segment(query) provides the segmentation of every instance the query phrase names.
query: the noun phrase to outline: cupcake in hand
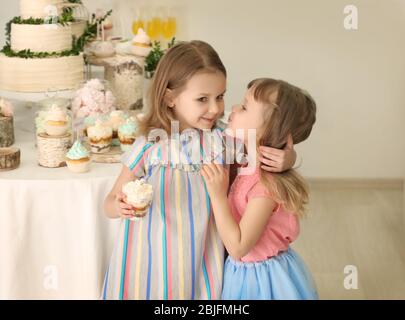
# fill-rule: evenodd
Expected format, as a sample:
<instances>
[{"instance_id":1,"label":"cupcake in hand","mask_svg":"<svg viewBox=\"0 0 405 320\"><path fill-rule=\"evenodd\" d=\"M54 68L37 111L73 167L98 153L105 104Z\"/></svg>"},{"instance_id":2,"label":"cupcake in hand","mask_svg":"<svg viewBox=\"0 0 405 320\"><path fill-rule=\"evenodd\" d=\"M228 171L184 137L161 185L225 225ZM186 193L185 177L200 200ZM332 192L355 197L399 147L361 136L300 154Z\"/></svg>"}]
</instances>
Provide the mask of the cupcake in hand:
<instances>
[{"instance_id":1,"label":"cupcake in hand","mask_svg":"<svg viewBox=\"0 0 405 320\"><path fill-rule=\"evenodd\" d=\"M87 127L87 134L91 148L92 153L105 153L109 151L111 146L112 138L112 128L103 124L103 122L99 119L97 119L94 126Z\"/></svg>"},{"instance_id":2,"label":"cupcake in hand","mask_svg":"<svg viewBox=\"0 0 405 320\"><path fill-rule=\"evenodd\" d=\"M134 207L134 218L140 218L145 216L151 204L153 196L153 190L152 185L146 183L144 179L138 179L138 180L130 182L124 185L122 190L126 197L126 202Z\"/></svg>"},{"instance_id":3,"label":"cupcake in hand","mask_svg":"<svg viewBox=\"0 0 405 320\"><path fill-rule=\"evenodd\" d=\"M78 139L73 145L71 149L68 152L66 156L66 162L69 170L76 173L84 173L89 171L90 169L90 156L89 152Z\"/></svg>"},{"instance_id":4,"label":"cupcake in hand","mask_svg":"<svg viewBox=\"0 0 405 320\"><path fill-rule=\"evenodd\" d=\"M46 115L45 124L45 126L44 124L46 134L50 136L62 136L66 134L68 130L68 117L66 111L64 110L60 107L55 104L51 106Z\"/></svg>"},{"instance_id":5,"label":"cupcake in hand","mask_svg":"<svg viewBox=\"0 0 405 320\"><path fill-rule=\"evenodd\" d=\"M126 151L130 149L132 144L134 143L135 139L136 130L137 130L136 124L133 118L129 118L126 122L119 127L118 131L118 135L122 151L126 152Z\"/></svg>"}]
</instances>

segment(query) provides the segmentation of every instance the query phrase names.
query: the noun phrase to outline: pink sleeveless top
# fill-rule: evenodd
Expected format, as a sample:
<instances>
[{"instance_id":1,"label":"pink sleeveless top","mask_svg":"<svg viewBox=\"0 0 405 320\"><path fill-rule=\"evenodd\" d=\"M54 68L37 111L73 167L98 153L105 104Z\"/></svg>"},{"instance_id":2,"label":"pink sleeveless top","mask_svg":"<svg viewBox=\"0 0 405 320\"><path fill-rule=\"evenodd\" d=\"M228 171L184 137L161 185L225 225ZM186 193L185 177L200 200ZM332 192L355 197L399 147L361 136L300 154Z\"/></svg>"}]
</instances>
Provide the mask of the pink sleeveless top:
<instances>
[{"instance_id":1,"label":"pink sleeveless top","mask_svg":"<svg viewBox=\"0 0 405 320\"><path fill-rule=\"evenodd\" d=\"M291 243L298 237L299 231L299 221L297 216L284 210L281 205L277 205L269 219L266 227L262 235L256 244L247 255L240 259L244 262L253 262L262 261L277 255L281 252L286 251ZM250 199L261 197L267 197L272 198L267 189L261 182L259 176L259 169L258 167L252 175L238 175L232 185L229 194L228 199L232 213L237 222L239 223Z\"/></svg>"}]
</instances>

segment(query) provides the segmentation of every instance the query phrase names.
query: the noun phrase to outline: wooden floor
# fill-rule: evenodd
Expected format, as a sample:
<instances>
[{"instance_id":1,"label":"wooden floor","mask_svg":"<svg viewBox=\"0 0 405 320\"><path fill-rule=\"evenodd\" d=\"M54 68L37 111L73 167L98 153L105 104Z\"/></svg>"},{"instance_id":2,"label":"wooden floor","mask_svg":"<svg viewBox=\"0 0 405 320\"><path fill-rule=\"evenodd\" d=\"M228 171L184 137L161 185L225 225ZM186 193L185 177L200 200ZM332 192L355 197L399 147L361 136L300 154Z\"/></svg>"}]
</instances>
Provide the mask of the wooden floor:
<instances>
[{"instance_id":1,"label":"wooden floor","mask_svg":"<svg viewBox=\"0 0 405 320\"><path fill-rule=\"evenodd\" d=\"M311 186L311 202L309 206L310 216L302 221L300 238L296 241L293 247L305 260L315 278L321 299L405 299L405 230L403 202L404 198L404 193L401 187L364 188L360 187L348 188L340 185L318 186ZM351 264L357 268L358 276L358 290L352 290L344 289L344 279L349 275L344 273L344 267Z\"/></svg>"}]
</instances>

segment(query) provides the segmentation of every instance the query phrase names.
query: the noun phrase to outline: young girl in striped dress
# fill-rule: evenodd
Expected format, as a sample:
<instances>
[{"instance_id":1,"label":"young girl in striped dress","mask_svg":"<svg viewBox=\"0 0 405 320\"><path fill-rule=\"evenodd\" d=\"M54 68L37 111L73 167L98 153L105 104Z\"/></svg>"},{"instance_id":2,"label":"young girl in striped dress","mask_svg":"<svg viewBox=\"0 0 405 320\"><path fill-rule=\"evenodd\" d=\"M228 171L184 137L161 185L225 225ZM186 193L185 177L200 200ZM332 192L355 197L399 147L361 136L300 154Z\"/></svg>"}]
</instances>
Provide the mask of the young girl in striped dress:
<instances>
[{"instance_id":1,"label":"young girl in striped dress","mask_svg":"<svg viewBox=\"0 0 405 320\"><path fill-rule=\"evenodd\" d=\"M213 219L210 201L200 170L206 158L220 164L224 162L222 131L215 126L217 119L223 115L224 107L223 97L226 89L226 71L218 55L210 45L200 41L177 43L161 58L152 82L150 96L150 108L140 124L137 138L132 147L122 158L123 168L104 204L105 213L111 218L122 218L118 235L104 282L102 299L220 299L221 295L224 256L224 250ZM125 195L121 192L123 184L143 177L153 188L153 200L147 216L134 221L130 220L134 213L132 206L125 202ZM284 158L287 162L296 155ZM209 130L211 134L206 136L204 130Z\"/></svg>"},{"instance_id":2,"label":"young girl in striped dress","mask_svg":"<svg viewBox=\"0 0 405 320\"><path fill-rule=\"evenodd\" d=\"M304 215L304 207L308 200L308 191L304 180L292 169L279 173L266 173L260 167L261 157L252 155L248 158L254 159L249 165L251 172L241 171L232 184L228 197L227 193L229 177L227 170L215 164L204 165L202 171L211 200L218 231L230 256L225 263L222 299L317 299L318 295L311 275L301 258L290 246L299 235L299 218ZM227 131L233 137L237 131L242 131L246 148L255 154L257 145L281 148L285 145L289 133L296 143L306 140L310 134L315 121L316 105L312 98L300 89L283 81L268 79L257 79L250 83L243 104L234 106L230 117ZM247 139L249 130L256 130L255 146L249 146L251 139Z\"/></svg>"}]
</instances>

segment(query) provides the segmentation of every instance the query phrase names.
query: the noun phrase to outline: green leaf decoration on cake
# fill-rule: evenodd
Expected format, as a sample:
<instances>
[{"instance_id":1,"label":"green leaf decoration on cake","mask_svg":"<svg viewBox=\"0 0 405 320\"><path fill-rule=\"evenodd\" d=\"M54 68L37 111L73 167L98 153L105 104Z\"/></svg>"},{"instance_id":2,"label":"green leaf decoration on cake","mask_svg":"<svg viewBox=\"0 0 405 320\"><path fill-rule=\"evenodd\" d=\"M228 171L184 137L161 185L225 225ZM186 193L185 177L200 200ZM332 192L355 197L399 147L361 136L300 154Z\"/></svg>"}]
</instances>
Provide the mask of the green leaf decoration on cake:
<instances>
[{"instance_id":1,"label":"green leaf decoration on cake","mask_svg":"<svg viewBox=\"0 0 405 320\"><path fill-rule=\"evenodd\" d=\"M4 54L8 57L14 57L30 59L37 58L52 58L79 55L84 49L84 45L96 37L97 33L97 24L103 22L106 18L112 14L112 10L110 10L101 18L96 20L95 14L92 14L92 18L90 22L88 22L84 33L78 38L72 36L72 49L59 52L33 52L29 49L18 51L11 50L11 24L25 24L38 25L45 24L44 19L36 18L23 19L20 17L15 17L6 24L6 44L0 52ZM70 22L75 22L69 20L74 17L70 14L63 15L59 19L61 25L65 25ZM68 2L77 3L81 3L80 0L71 0Z\"/></svg>"},{"instance_id":2,"label":"green leaf decoration on cake","mask_svg":"<svg viewBox=\"0 0 405 320\"><path fill-rule=\"evenodd\" d=\"M73 47L72 51L77 52L82 52L86 43L95 38L97 34L97 24L100 23L104 22L106 18L112 14L112 10L110 10L100 19L96 19L96 17L94 13L93 12L91 22L88 22L85 30L82 36L76 39L73 36Z\"/></svg>"}]
</instances>

